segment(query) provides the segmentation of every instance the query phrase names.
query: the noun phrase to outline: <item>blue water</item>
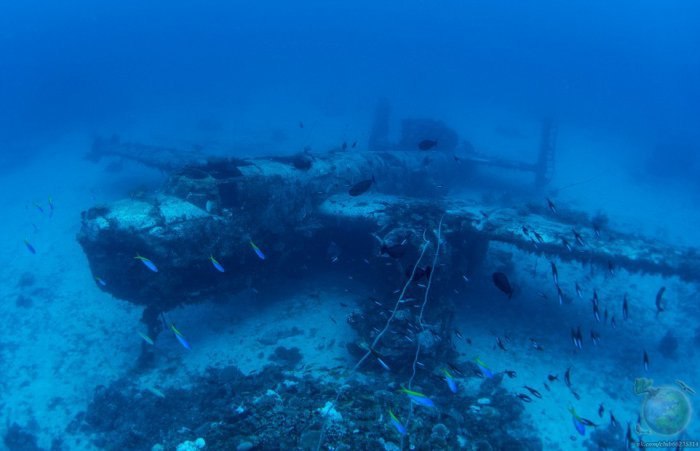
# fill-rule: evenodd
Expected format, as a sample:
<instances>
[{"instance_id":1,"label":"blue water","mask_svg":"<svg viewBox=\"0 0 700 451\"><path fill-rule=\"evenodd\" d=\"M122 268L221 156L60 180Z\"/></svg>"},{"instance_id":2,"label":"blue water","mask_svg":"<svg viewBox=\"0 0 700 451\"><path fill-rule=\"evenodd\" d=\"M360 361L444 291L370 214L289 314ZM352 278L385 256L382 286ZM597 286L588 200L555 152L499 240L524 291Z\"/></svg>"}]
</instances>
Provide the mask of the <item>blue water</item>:
<instances>
[{"instance_id":1,"label":"blue water","mask_svg":"<svg viewBox=\"0 0 700 451\"><path fill-rule=\"evenodd\" d=\"M177 341L161 343L157 365L142 375L129 372L140 353L141 308L96 287L87 256L76 240L82 212L95 205L162 192L168 175L128 160L108 159L95 163L83 159L95 138L116 135L127 141L236 157L294 154L305 148L320 153L357 141L357 152L369 151L370 128L380 98L391 104L390 140L399 140L401 118L441 120L482 155L532 163L536 159L542 118L554 118L558 126L556 167L552 181L539 191L532 188L531 176L500 169L482 169L478 184L452 194L521 204L554 198L560 208L605 213L616 230L642 234L669 246L698 246L700 183L700 6L696 2L606 1L370 2L364 1L234 2L20 2L4 5L0 19L0 194L3 272L0 280L0 433L9 449L34 449L8 440L13 423L35 438L40 449L100 449L82 427L68 427L89 406L95 388L127 377L139 386L186 387L207 368L235 364L245 373L261 370L274 349L258 343L256 334L299 326L303 333L280 339L279 343L300 348L307 362L352 368L355 361L343 344L357 339L338 303L355 304L358 296L385 288L354 285L347 268L279 286L247 286L243 293L221 293L221 299L242 299L240 308L208 302L170 312L194 349L185 355ZM518 369L518 380L503 379L504 387L514 394L524 385L538 385L545 398L526 405L524 422L545 449L584 449L567 408L572 403L580 415L605 424L611 405L621 425L634 424L642 400L631 392L632 377L643 376L642 350L649 350L655 383L673 385L676 378L699 388L697 287L674 276L632 274L621 270L612 278L583 264L559 262L561 279L586 281L584 300L567 310L543 308L537 291L551 288L547 259L495 244L471 284L457 290L455 325L473 344L451 338L465 361L479 355L498 369ZM626 292L634 302L634 318L606 336L596 351L573 352L568 329L592 320L588 300L594 287L617 305ZM518 286L517 303L505 307L490 282L491 273L506 266ZM389 422L384 404L377 407L376 429L359 431L408 448ZM573 399L560 380L568 366L574 366L582 400ZM664 358L657 344L670 330L679 343L674 356ZM653 298L661 285L667 286L668 312L658 320ZM540 383L549 372L559 373L559 391L545 392ZM443 419L417 411L420 420L408 436ZM494 336L508 334L515 341L505 353L494 347ZM700 424L694 416L683 437L700 440ZM545 345L545 353L532 353L527 339L535 334ZM283 252L272 243L260 243L269 261ZM469 378L459 382L467 393L477 394L479 384ZM479 430L450 431L477 444ZM375 383L402 385L408 380L382 375ZM467 412L469 404L459 397L449 408ZM312 404L321 409L330 398L321 395ZM403 421L409 408L396 406L394 411ZM325 340L329 355L319 354L318 340ZM608 407L602 420L596 413L599 403ZM30 254L22 240L27 239L37 251ZM305 317L311 303L317 317ZM372 238L357 238L370 247ZM402 280L388 282L398 290Z\"/></svg>"}]
</instances>

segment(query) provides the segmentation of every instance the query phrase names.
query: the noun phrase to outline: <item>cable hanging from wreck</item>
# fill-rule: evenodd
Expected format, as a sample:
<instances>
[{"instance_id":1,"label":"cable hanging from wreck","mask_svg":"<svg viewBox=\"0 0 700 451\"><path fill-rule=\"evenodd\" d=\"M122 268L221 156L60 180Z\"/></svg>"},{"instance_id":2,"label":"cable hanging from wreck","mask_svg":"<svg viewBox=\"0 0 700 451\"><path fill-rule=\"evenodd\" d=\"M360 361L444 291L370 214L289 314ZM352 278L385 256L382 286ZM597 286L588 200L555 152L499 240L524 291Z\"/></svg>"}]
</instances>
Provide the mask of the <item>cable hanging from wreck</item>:
<instances>
[{"instance_id":1,"label":"cable hanging from wreck","mask_svg":"<svg viewBox=\"0 0 700 451\"><path fill-rule=\"evenodd\" d=\"M382 337L388 330L395 316L407 290L410 285L431 241L426 239L424 234L424 240L419 257L413 267L410 276L404 285L398 297L391 314L387 320L385 326L377 335L368 350L358 362L354 365L345 381L351 377L366 359L370 356ZM322 412L322 426L316 451L320 450L324 440L328 422L327 416L337 403L343 391L344 384L338 388L336 396L329 407ZM430 288L430 284L432 280L432 270L426 288L426 292L418 323L422 326L422 317ZM433 260L433 266L435 263L439 252L441 237L441 229L444 216L440 219L437 237L438 239L435 256ZM413 369L415 375L415 362L414 360ZM403 437L401 445L403 446Z\"/></svg>"},{"instance_id":2,"label":"cable hanging from wreck","mask_svg":"<svg viewBox=\"0 0 700 451\"><path fill-rule=\"evenodd\" d=\"M442 242L441 231L444 215L440 219L436 236L437 236L437 242L432 264L432 269L429 276L418 320L418 323L424 333L426 327L423 323L423 314L428 301L432 280L436 268ZM412 384L416 374L416 365L418 360L421 347L421 342L420 337L416 340L417 343L416 350L412 366L412 374L407 385L408 390L412 390ZM405 424L407 430L413 414L413 402L409 400L409 414ZM400 449L403 449L404 445L404 436L401 436ZM429 241L424 238L426 245Z\"/></svg>"}]
</instances>

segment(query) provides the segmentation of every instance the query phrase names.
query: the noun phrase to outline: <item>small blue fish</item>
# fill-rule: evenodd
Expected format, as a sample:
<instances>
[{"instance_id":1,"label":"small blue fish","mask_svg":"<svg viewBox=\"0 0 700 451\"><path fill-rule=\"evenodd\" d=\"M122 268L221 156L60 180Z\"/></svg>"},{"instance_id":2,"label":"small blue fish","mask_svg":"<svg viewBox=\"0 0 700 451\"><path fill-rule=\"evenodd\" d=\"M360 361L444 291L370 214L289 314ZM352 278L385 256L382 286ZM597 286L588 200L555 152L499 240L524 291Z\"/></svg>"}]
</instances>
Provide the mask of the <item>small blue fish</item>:
<instances>
[{"instance_id":1,"label":"small blue fish","mask_svg":"<svg viewBox=\"0 0 700 451\"><path fill-rule=\"evenodd\" d=\"M219 272L224 273L225 271L224 267L212 256L214 255L210 255L210 260L212 263L212 264Z\"/></svg>"},{"instance_id":2,"label":"small blue fish","mask_svg":"<svg viewBox=\"0 0 700 451\"><path fill-rule=\"evenodd\" d=\"M179 330L175 328L174 324L171 324L170 327L176 337L183 347L188 350L191 350L191 347Z\"/></svg>"},{"instance_id":3,"label":"small blue fish","mask_svg":"<svg viewBox=\"0 0 700 451\"><path fill-rule=\"evenodd\" d=\"M149 259L141 256L137 254L136 258L135 256L134 258L141 261L147 268L153 272L158 272L158 269L154 263Z\"/></svg>"},{"instance_id":4,"label":"small blue fish","mask_svg":"<svg viewBox=\"0 0 700 451\"><path fill-rule=\"evenodd\" d=\"M152 346L154 345L154 341L147 335L141 332L138 332L139 336L148 344Z\"/></svg>"},{"instance_id":5,"label":"small blue fish","mask_svg":"<svg viewBox=\"0 0 700 451\"><path fill-rule=\"evenodd\" d=\"M151 386L147 386L146 389L150 392L156 396L160 398L165 398L165 394L159 389L155 387Z\"/></svg>"},{"instance_id":6,"label":"small blue fish","mask_svg":"<svg viewBox=\"0 0 700 451\"><path fill-rule=\"evenodd\" d=\"M370 348L369 350L371 354L375 357L383 368L387 371L391 371L390 367L382 360L382 356L375 350ZM335 323L335 320L332 321Z\"/></svg>"},{"instance_id":7,"label":"small blue fish","mask_svg":"<svg viewBox=\"0 0 700 451\"><path fill-rule=\"evenodd\" d=\"M52 217L54 212L54 204L51 196L49 196L48 201L49 208L50 210L49 217Z\"/></svg>"},{"instance_id":8,"label":"small blue fish","mask_svg":"<svg viewBox=\"0 0 700 451\"><path fill-rule=\"evenodd\" d=\"M389 411L391 424L396 428L400 435L405 436L406 434L406 430L404 426L393 413L390 409Z\"/></svg>"},{"instance_id":9,"label":"small blue fish","mask_svg":"<svg viewBox=\"0 0 700 451\"><path fill-rule=\"evenodd\" d=\"M249 240L249 242L253 249L257 255L261 260L265 260L266 257L265 256L261 250L251 241L253 240Z\"/></svg>"},{"instance_id":10,"label":"small blue fish","mask_svg":"<svg viewBox=\"0 0 700 451\"><path fill-rule=\"evenodd\" d=\"M574 425L576 429L581 436L585 435L585 427L583 423L581 422L581 418L577 415L574 408L573 407L569 407L569 411L572 415L572 420Z\"/></svg>"},{"instance_id":11,"label":"small blue fish","mask_svg":"<svg viewBox=\"0 0 700 451\"><path fill-rule=\"evenodd\" d=\"M414 391L401 387L401 391L406 394L413 403L427 407L433 407L435 406L432 400L425 395L419 392Z\"/></svg>"},{"instance_id":12,"label":"small blue fish","mask_svg":"<svg viewBox=\"0 0 700 451\"><path fill-rule=\"evenodd\" d=\"M36 250L30 242L26 239L24 240L23 240L26 247L32 254L36 254Z\"/></svg>"},{"instance_id":13,"label":"small blue fish","mask_svg":"<svg viewBox=\"0 0 700 451\"><path fill-rule=\"evenodd\" d=\"M44 214L45 212L42 206L37 203L38 202L33 202L33 206L41 213Z\"/></svg>"},{"instance_id":14,"label":"small blue fish","mask_svg":"<svg viewBox=\"0 0 700 451\"><path fill-rule=\"evenodd\" d=\"M458 389L457 384L452 375L445 369L443 369L443 372L445 376L445 380L448 386L452 393L457 393Z\"/></svg>"},{"instance_id":15,"label":"small blue fish","mask_svg":"<svg viewBox=\"0 0 700 451\"><path fill-rule=\"evenodd\" d=\"M96 282L103 287L107 285L106 281L100 277L95 277Z\"/></svg>"},{"instance_id":16,"label":"small blue fish","mask_svg":"<svg viewBox=\"0 0 700 451\"><path fill-rule=\"evenodd\" d=\"M377 357L377 359L381 366L387 371L391 371L390 367L379 357Z\"/></svg>"},{"instance_id":17,"label":"small blue fish","mask_svg":"<svg viewBox=\"0 0 700 451\"><path fill-rule=\"evenodd\" d=\"M477 357L475 360L475 362L478 367L486 378L493 378L493 374L487 366Z\"/></svg>"}]
</instances>

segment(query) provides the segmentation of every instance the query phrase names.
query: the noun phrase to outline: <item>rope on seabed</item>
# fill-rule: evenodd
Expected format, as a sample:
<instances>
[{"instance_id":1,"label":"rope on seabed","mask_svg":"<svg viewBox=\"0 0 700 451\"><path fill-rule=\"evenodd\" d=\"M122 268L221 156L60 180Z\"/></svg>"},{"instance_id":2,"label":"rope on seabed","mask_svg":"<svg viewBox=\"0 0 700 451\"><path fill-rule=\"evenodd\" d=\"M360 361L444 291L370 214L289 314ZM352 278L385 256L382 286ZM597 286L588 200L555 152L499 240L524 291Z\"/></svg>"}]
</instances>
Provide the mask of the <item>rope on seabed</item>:
<instances>
[{"instance_id":1,"label":"rope on seabed","mask_svg":"<svg viewBox=\"0 0 700 451\"><path fill-rule=\"evenodd\" d=\"M444 214L440 220L437 233L437 241L436 248L428 281L425 292L424 299L420 312L418 322L422 330L425 331L425 327L422 321L424 310L427 303L432 281L433 275L435 271L442 241L441 236L441 229L444 217ZM421 348L420 337L416 340L417 344L416 351L412 365L412 374L408 383L408 390L412 390L412 383L416 374L416 366ZM408 429L408 425L412 419L413 411L413 402L409 400L409 414L405 424L405 428ZM400 449L403 450L404 442L404 436L401 436Z\"/></svg>"},{"instance_id":2,"label":"rope on seabed","mask_svg":"<svg viewBox=\"0 0 700 451\"><path fill-rule=\"evenodd\" d=\"M430 242L424 238L424 243L422 247L420 255L414 266L410 276L408 280L405 284L398 298L391 315L388 319L385 326L375 338L370 348L351 370L351 376L367 358L375 347L383 335L388 329L395 315L407 289L412 281L416 271L425 253ZM334 407L337 403L342 392L342 385L341 385L334 400L328 408L322 413L323 423L318 444L315 451L319 451L323 442L326 429L328 422L326 418L328 414ZM430 282L432 275L432 269L429 278L429 282ZM442 222L441 218L440 225Z\"/></svg>"}]
</instances>

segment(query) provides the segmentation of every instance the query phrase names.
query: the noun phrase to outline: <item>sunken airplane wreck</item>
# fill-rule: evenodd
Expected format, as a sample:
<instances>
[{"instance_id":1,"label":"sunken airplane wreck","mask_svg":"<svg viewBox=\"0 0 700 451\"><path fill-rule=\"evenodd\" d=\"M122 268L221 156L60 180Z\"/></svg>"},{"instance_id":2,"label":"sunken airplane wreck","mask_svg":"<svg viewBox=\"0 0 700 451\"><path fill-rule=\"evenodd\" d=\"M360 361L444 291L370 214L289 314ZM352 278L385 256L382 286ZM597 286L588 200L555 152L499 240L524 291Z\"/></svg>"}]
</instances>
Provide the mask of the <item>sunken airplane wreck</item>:
<instances>
[{"instance_id":1,"label":"sunken airplane wreck","mask_svg":"<svg viewBox=\"0 0 700 451\"><path fill-rule=\"evenodd\" d=\"M243 158L209 157L173 149L122 142L116 139L96 141L89 157L96 160L105 157L127 158L167 172L168 177L162 192L150 198L133 198L93 207L82 213L82 225L78 238L101 289L114 296L145 307L142 320L153 338L164 328L160 316L179 305L222 299L245 289L269 284L272 277L311 277L331 261L352 266L356 278L366 277L388 299L397 283L408 279L425 240L434 240L438 226L442 235L440 262L450 268L476 268L485 257L491 241L507 243L521 249L564 260L577 260L629 270L678 276L686 281L697 281L700 258L696 250L665 246L656 240L609 229L602 229L585 214L548 205L510 206L452 197L434 189L436 185L451 186L481 163L532 172L538 185L546 184L553 171L555 126L544 123L539 158L534 164L486 159L458 151L456 134L435 121L406 121L400 143L392 144L387 141L386 114L380 107L367 151L343 150L278 157ZM440 304L440 292L464 274L435 270L434 297L426 322L433 337L450 336L452 316L448 306ZM352 313L347 320L365 341L371 341L372 329L384 323L384 318L371 319L368 308ZM383 344L382 352L388 359L409 358L414 351L408 335ZM416 268L413 278L416 284L427 283L431 270L429 261ZM453 350L436 337L431 360L438 361ZM418 149L418 143L427 136L443 145L428 153ZM349 345L350 351L359 356L364 352L359 343ZM367 259L382 253L397 264L386 265L386 259ZM393 301L373 299L379 305Z\"/></svg>"}]
</instances>

